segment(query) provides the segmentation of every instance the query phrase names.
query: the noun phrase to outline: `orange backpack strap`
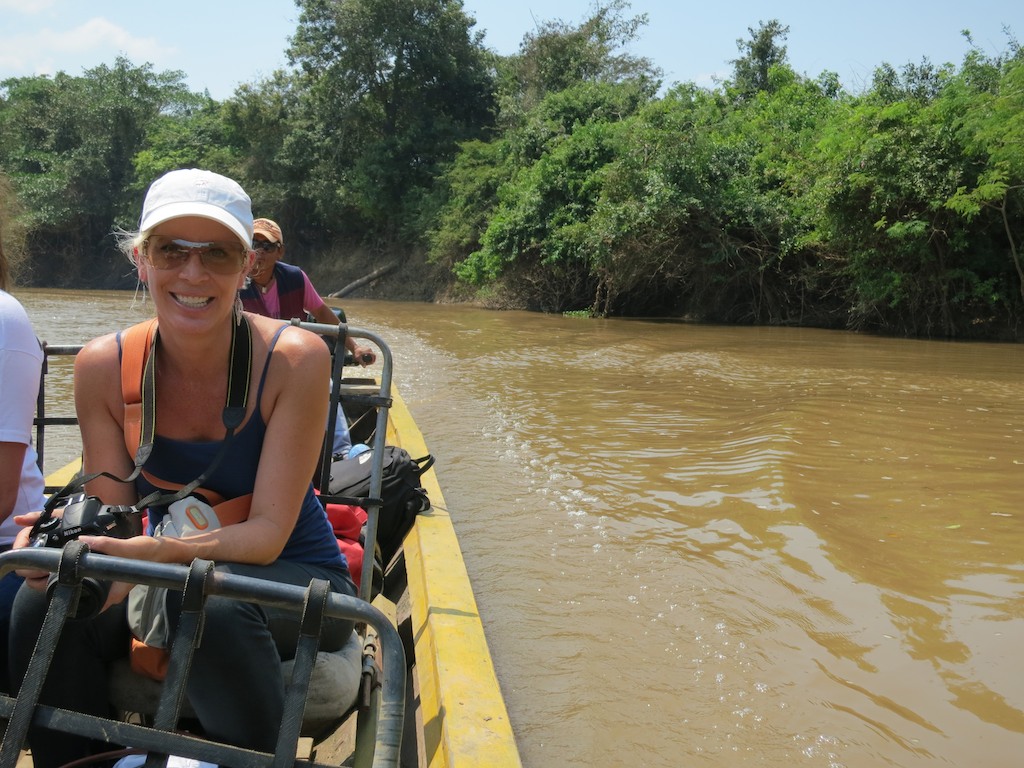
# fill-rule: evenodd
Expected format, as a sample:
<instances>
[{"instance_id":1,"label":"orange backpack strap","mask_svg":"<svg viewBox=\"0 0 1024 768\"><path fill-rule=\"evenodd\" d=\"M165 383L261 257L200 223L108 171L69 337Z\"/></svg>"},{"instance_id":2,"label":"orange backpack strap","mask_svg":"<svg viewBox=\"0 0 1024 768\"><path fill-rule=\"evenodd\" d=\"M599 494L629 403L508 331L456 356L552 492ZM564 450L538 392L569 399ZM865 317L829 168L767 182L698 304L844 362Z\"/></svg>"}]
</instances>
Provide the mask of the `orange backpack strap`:
<instances>
[{"instance_id":1,"label":"orange backpack strap","mask_svg":"<svg viewBox=\"0 0 1024 768\"><path fill-rule=\"evenodd\" d=\"M144 370L157 328L157 320L153 318L130 327L121 336L121 383L124 406L124 437L129 456L135 457L140 446L142 431L142 384Z\"/></svg>"},{"instance_id":2,"label":"orange backpack strap","mask_svg":"<svg viewBox=\"0 0 1024 768\"><path fill-rule=\"evenodd\" d=\"M157 332L157 320L153 318L130 327L121 334L121 385L124 404L124 436L126 448L135 461L136 473L141 473L156 488L186 495L193 490L207 498L223 525L233 524L247 519L252 500L252 493L225 501L218 493L200 487L206 472L187 486L162 480L142 470L142 466L149 457L155 436L155 376L151 355ZM233 328L228 399L224 412L224 420L227 431L224 446L208 472L219 462L235 429L244 418L248 396L252 359L250 327L247 320L242 327ZM142 500L141 504L159 497L157 493ZM236 333L242 339L236 343Z\"/></svg>"},{"instance_id":3,"label":"orange backpack strap","mask_svg":"<svg viewBox=\"0 0 1024 768\"><path fill-rule=\"evenodd\" d=\"M221 524L225 526L247 520L253 497L252 493L226 500L216 492L202 487L194 488L195 493L201 495L213 507ZM182 488L183 484L162 480L143 470L141 474L155 487L168 491L176 491Z\"/></svg>"},{"instance_id":4,"label":"orange backpack strap","mask_svg":"<svg viewBox=\"0 0 1024 768\"><path fill-rule=\"evenodd\" d=\"M232 525L247 520L248 518L253 498L253 493L244 495L212 505L222 526Z\"/></svg>"},{"instance_id":5,"label":"orange backpack strap","mask_svg":"<svg viewBox=\"0 0 1024 768\"><path fill-rule=\"evenodd\" d=\"M152 473L142 470L141 475L153 486L162 490L174 492L184 487L184 483L177 483L164 480L153 475ZM203 496L211 506L217 506L226 500L219 493L201 487L194 490Z\"/></svg>"}]
</instances>

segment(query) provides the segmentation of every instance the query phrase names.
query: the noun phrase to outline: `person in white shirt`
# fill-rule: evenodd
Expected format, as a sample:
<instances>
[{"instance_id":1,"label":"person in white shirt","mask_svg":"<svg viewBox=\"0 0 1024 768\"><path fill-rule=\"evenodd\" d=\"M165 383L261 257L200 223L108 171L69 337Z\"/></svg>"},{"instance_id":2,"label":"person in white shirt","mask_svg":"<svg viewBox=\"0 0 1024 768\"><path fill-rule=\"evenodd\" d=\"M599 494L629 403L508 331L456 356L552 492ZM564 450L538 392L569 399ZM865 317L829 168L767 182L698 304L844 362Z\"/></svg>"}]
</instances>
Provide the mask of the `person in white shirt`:
<instances>
[{"instance_id":1,"label":"person in white shirt","mask_svg":"<svg viewBox=\"0 0 1024 768\"><path fill-rule=\"evenodd\" d=\"M32 425L36 410L43 356L41 347L23 307L7 290L10 282L10 266L0 241L0 551L9 550L21 526L15 523L15 516L41 510L44 503L44 482L32 443ZM9 692L7 665L8 630L12 603L23 579L12 570L0 579L0 689Z\"/></svg>"}]
</instances>

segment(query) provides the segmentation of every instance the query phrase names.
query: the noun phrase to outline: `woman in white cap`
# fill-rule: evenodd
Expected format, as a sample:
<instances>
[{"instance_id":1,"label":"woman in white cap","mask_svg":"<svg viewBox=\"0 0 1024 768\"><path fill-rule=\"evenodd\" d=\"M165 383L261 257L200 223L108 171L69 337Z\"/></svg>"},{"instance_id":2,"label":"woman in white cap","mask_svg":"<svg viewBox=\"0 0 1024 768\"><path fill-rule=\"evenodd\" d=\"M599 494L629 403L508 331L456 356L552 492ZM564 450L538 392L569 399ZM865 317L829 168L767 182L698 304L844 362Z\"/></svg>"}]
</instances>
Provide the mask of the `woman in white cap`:
<instances>
[{"instance_id":1,"label":"woman in white cap","mask_svg":"<svg viewBox=\"0 0 1024 768\"><path fill-rule=\"evenodd\" d=\"M167 173L149 187L138 232L124 243L153 299L158 328L152 348L156 367L155 442L138 479L128 484L103 476L90 480L85 490L108 504L134 505L163 489L180 487L206 473L202 486L225 500L241 500L247 509L240 522L179 537L145 535L127 539L82 535L91 550L121 557L186 564L198 557L216 562L217 570L306 586L313 578L327 579L334 591L354 596L356 590L329 523L311 489L328 409L329 352L318 336L275 320L242 312L236 298L253 263L251 199L234 180L194 168ZM206 604L202 645L197 650L186 694L205 732L213 739L272 752L283 714L284 694L280 659L294 653L298 628L293 616L268 608L212 596ZM126 478L134 470L121 376L121 356L128 332L96 338L78 354L75 367L75 397L83 441L84 470ZM128 652L130 641L124 599L130 585L114 584L104 610L94 618L67 623L41 699L47 704L106 715L107 664ZM16 681L23 676L46 606L44 574L24 571L28 581L16 598L12 623L12 672ZM110 746L33 727L29 738L36 768L66 764ZM233 343L248 327L251 340L245 413L233 434L225 427ZM322 635L321 650L342 648L352 632L352 622L332 621ZM148 501L149 529L175 513L157 499ZM173 626L180 608L180 593L168 592L168 613Z\"/></svg>"}]
</instances>

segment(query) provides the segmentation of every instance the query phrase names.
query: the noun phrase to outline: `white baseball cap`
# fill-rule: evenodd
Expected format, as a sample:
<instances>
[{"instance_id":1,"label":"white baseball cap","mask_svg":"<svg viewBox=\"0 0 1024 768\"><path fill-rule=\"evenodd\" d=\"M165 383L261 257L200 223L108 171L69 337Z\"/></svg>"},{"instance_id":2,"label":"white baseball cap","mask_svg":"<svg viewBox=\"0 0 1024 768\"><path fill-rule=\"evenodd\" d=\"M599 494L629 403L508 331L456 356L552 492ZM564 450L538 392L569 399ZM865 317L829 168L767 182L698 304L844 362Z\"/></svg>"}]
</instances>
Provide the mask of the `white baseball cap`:
<instances>
[{"instance_id":1,"label":"white baseball cap","mask_svg":"<svg viewBox=\"0 0 1024 768\"><path fill-rule=\"evenodd\" d=\"M243 243L246 247L251 249L253 230L253 220L250 198L238 183L231 179L209 171L197 169L184 169L169 172L152 183L148 190L144 201L140 223L140 232L148 232L160 224L179 217L196 216L214 220L229 228Z\"/></svg>"}]
</instances>

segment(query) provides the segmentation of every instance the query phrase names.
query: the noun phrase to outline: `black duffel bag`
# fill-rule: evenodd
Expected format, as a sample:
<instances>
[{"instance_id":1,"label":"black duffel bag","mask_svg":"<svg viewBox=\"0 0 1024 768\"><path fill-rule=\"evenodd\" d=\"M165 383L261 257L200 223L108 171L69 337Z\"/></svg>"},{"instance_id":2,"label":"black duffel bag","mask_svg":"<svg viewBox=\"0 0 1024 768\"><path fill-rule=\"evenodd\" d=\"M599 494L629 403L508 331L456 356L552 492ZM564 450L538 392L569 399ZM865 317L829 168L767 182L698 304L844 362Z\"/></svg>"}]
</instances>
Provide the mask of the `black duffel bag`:
<instances>
[{"instance_id":1,"label":"black duffel bag","mask_svg":"<svg viewBox=\"0 0 1024 768\"><path fill-rule=\"evenodd\" d=\"M377 539L382 565L387 566L401 547L406 534L412 526L418 514L430 508L430 501L420 482L420 476L434 464L434 458L430 454L415 460L402 447L387 445L384 450L381 496L382 503L378 516ZM366 507L370 496L370 477L372 462L372 451L365 451L354 458L333 462L328 491L334 501Z\"/></svg>"}]
</instances>

